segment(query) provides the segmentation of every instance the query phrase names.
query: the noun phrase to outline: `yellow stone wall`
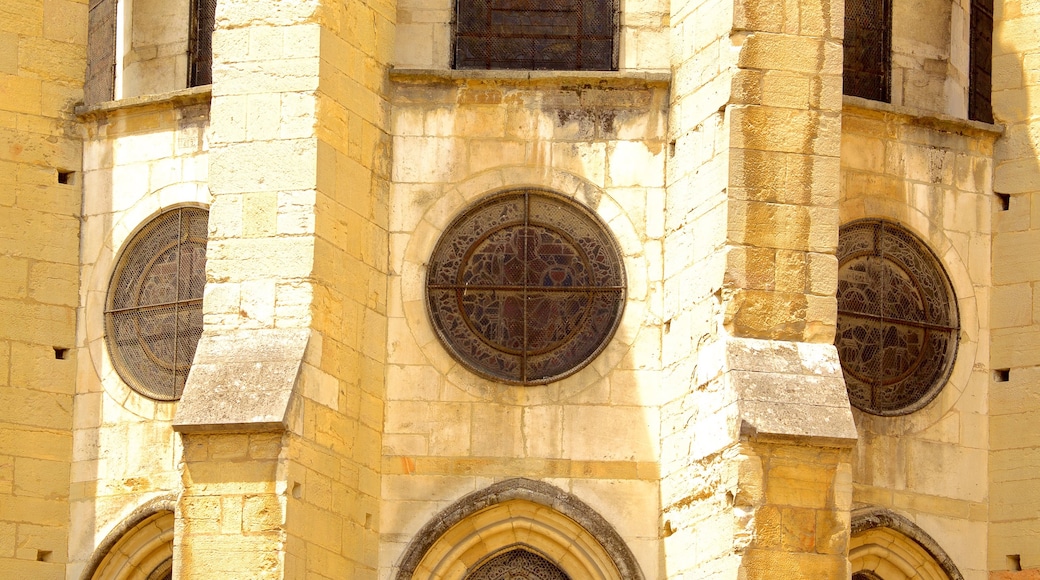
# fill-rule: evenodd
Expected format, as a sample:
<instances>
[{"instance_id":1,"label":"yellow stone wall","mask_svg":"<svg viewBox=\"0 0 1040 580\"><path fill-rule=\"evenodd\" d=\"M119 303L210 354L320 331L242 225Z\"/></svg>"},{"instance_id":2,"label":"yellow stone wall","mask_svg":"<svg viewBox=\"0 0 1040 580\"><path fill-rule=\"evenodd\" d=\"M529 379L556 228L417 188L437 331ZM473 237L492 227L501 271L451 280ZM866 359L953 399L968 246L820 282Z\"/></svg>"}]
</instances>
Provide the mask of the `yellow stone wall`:
<instances>
[{"instance_id":1,"label":"yellow stone wall","mask_svg":"<svg viewBox=\"0 0 1040 580\"><path fill-rule=\"evenodd\" d=\"M131 98L71 114L82 92L87 3L69 0L7 1L0 8L0 59L0 369L0 557L0 577L77 578L104 539L147 500L178 493L175 578L389 578L418 530L459 497L510 477L547 481L591 506L619 532L648 578L845 578L850 505L879 505L906 516L943 546L968 580L1009 567L1040 568L1035 536L1034 420L1036 236L1031 184L1038 181L1030 92L1035 13L1016 2L997 3L995 114L1006 130L960 120L966 109L966 3L896 3L894 106L841 97L840 2L641 0L623 3L618 73L450 71L452 3L442 0L279 2L224 0L218 4L212 108L209 88L181 90L183 33L162 27L138 41L124 30L119 95ZM425 265L440 233L464 208L489 193L522 186L556 190L597 212L621 245L629 282L625 317L609 347L586 369L553 385L516 388L481 379L458 365L437 339L424 309ZM962 331L958 359L949 383L931 405L905 418L878 418L855 411L856 445L834 350L837 227L862 216L902 222L935 249L958 294ZM129 389L112 370L102 337L105 294L118 251L135 230L163 208L184 203L212 207L204 339L190 394L179 404L152 402ZM271 363L287 343L288 371L261 377L245 394L276 401L262 421L204 419L177 409L219 406L238 370ZM140 2L123 16L142 30L182 18L185 3ZM218 346L256 347L247 365ZM280 380L278 398L260 389Z\"/></svg>"},{"instance_id":2,"label":"yellow stone wall","mask_svg":"<svg viewBox=\"0 0 1040 580\"><path fill-rule=\"evenodd\" d=\"M946 549L966 578L985 578L987 567L983 552L970 548L986 542L989 489L986 473L989 441L987 414L989 384L990 234L993 142L998 134L992 126L854 99L846 99L842 127L842 191L840 204L841 224L865 217L882 218L899 223L921 238L938 258L951 281L957 301L961 330L953 373L934 401L919 411L900 417L880 417L857 411L855 416L860 438L854 456L855 502L889 508L910 518Z\"/></svg>"},{"instance_id":3,"label":"yellow stone wall","mask_svg":"<svg viewBox=\"0 0 1040 580\"><path fill-rule=\"evenodd\" d=\"M81 97L85 67L86 1L30 1L4 3L0 8L0 221L0 370L0 577L55 579L64 578L69 536L69 483L72 452L73 398L76 387L76 321L81 173L81 146L72 108Z\"/></svg>"},{"instance_id":4,"label":"yellow stone wall","mask_svg":"<svg viewBox=\"0 0 1040 580\"><path fill-rule=\"evenodd\" d=\"M992 204L993 252L992 280L993 286L991 369L1008 373L992 379L989 403L991 507L990 512L989 569L1015 571L1015 555L1022 569L1035 574L1040 567L1040 548L1035 539L1040 516L1036 502L1040 494L1040 471L1035 460L1040 450L1035 430L1040 413L1036 392L1040 355L1036 347L1040 334L1037 286L1040 275L1037 247L1040 242L1040 169L1037 134L1036 60L1040 50L1040 41L1034 32L1040 15L1029 3L1008 0L995 3L993 109L995 120L1005 126L1005 134L996 144L994 154L994 193L1006 195L1007 210L1000 199Z\"/></svg>"}]
</instances>

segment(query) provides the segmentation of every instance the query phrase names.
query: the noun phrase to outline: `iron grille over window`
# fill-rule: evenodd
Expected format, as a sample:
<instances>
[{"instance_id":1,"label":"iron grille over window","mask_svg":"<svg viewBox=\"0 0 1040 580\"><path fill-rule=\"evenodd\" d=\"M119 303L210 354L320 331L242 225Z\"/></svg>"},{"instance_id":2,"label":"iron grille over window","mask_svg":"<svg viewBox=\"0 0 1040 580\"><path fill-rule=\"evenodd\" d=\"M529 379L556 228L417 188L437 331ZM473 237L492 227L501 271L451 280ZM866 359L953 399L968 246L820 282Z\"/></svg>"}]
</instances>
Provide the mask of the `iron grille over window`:
<instances>
[{"instance_id":1,"label":"iron grille over window","mask_svg":"<svg viewBox=\"0 0 1040 580\"><path fill-rule=\"evenodd\" d=\"M116 57L115 57L116 41L116 8L117 4L115 0L90 0L88 19L87 68L84 92L84 100L87 105L113 100L114 94Z\"/></svg>"},{"instance_id":2,"label":"iron grille over window","mask_svg":"<svg viewBox=\"0 0 1040 580\"><path fill-rule=\"evenodd\" d=\"M570 580L568 576L554 564L545 558L523 549L514 549L494 557L478 566L476 570L466 576L464 580Z\"/></svg>"},{"instance_id":3,"label":"iron grille over window","mask_svg":"<svg viewBox=\"0 0 1040 580\"><path fill-rule=\"evenodd\" d=\"M891 0L846 0L845 10L844 65L843 77L844 94L885 102L890 102L891 68L891 33L892 29L891 8Z\"/></svg>"},{"instance_id":4,"label":"iron grille over window","mask_svg":"<svg viewBox=\"0 0 1040 580\"><path fill-rule=\"evenodd\" d=\"M215 23L215 16L216 0L192 0L192 14L189 45L189 76L188 87L208 85L212 83L212 35Z\"/></svg>"},{"instance_id":5,"label":"iron grille over window","mask_svg":"<svg viewBox=\"0 0 1040 580\"><path fill-rule=\"evenodd\" d=\"M949 377L957 349L959 326L956 302L951 283L935 257L922 241L901 226L886 221L870 219L853 222L840 229L838 251L839 266L837 299L838 311L836 343L852 405L870 413L880 415L901 415L920 409L936 396Z\"/></svg>"},{"instance_id":6,"label":"iron grille over window","mask_svg":"<svg viewBox=\"0 0 1040 580\"><path fill-rule=\"evenodd\" d=\"M119 259L109 287L106 315L106 342L116 371L130 387L144 395L157 400L175 400L180 397L202 330L202 303L205 275L208 211L197 208L177 208L163 213L149 223L127 243Z\"/></svg>"},{"instance_id":7,"label":"iron grille over window","mask_svg":"<svg viewBox=\"0 0 1040 580\"><path fill-rule=\"evenodd\" d=\"M437 333L457 360L482 376L517 384L540 384L563 378L587 364L605 347L620 321L625 299L623 263L615 242L595 214L552 193L527 190L493 196L464 213L447 228L436 246L430 262L427 281L428 308Z\"/></svg>"},{"instance_id":8,"label":"iron grille over window","mask_svg":"<svg viewBox=\"0 0 1040 580\"><path fill-rule=\"evenodd\" d=\"M616 0L457 0L455 40L455 67L459 69L538 69L561 70L614 70L616 66L616 39L618 27L618 12Z\"/></svg>"},{"instance_id":9,"label":"iron grille over window","mask_svg":"<svg viewBox=\"0 0 1040 580\"><path fill-rule=\"evenodd\" d=\"M993 5L992 0L972 0L970 18L970 40L969 119L992 123L993 119L991 103L992 79L991 73L992 65Z\"/></svg>"}]
</instances>

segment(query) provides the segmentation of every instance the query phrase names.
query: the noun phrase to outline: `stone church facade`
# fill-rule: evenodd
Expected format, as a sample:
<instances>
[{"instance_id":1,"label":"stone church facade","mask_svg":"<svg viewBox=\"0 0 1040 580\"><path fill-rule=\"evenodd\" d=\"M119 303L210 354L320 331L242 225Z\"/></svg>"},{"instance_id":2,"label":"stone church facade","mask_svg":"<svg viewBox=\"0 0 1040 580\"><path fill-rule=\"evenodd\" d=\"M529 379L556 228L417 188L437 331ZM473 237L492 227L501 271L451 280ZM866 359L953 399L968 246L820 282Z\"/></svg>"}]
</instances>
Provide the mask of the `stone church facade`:
<instances>
[{"instance_id":1,"label":"stone church facade","mask_svg":"<svg viewBox=\"0 0 1040 580\"><path fill-rule=\"evenodd\" d=\"M0 577L89 579L418 578L1024 580L1040 577L1040 208L1040 127L1036 112L1040 9L1019 0L279 0L0 0Z\"/></svg>"}]
</instances>

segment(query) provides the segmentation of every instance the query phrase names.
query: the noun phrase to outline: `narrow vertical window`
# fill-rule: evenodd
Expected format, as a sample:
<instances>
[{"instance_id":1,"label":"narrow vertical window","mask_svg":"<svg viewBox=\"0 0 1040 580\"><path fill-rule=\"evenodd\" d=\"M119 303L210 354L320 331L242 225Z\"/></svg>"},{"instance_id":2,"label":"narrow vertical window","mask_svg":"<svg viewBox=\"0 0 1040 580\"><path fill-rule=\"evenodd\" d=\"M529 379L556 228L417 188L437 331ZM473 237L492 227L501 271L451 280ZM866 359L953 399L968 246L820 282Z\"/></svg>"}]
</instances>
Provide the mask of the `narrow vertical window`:
<instances>
[{"instance_id":1,"label":"narrow vertical window","mask_svg":"<svg viewBox=\"0 0 1040 580\"><path fill-rule=\"evenodd\" d=\"M847 0L845 8L844 67L843 75L844 94L885 102L890 102L891 68L891 0Z\"/></svg>"},{"instance_id":2,"label":"narrow vertical window","mask_svg":"<svg viewBox=\"0 0 1040 580\"><path fill-rule=\"evenodd\" d=\"M192 0L189 48L189 72L188 87L208 85L212 83L212 35L215 23L215 16L216 0Z\"/></svg>"},{"instance_id":3,"label":"narrow vertical window","mask_svg":"<svg viewBox=\"0 0 1040 580\"><path fill-rule=\"evenodd\" d=\"M456 8L454 66L459 69L607 70L616 70L618 12L616 0L458 0Z\"/></svg>"},{"instance_id":4,"label":"narrow vertical window","mask_svg":"<svg viewBox=\"0 0 1040 580\"><path fill-rule=\"evenodd\" d=\"M993 0L972 0L970 18L970 62L968 119L993 123L991 102L992 80L991 74L992 62Z\"/></svg>"},{"instance_id":5,"label":"narrow vertical window","mask_svg":"<svg viewBox=\"0 0 1040 580\"><path fill-rule=\"evenodd\" d=\"M87 67L84 100L88 104L94 104L112 100L114 96L116 56L116 0L89 0L88 27Z\"/></svg>"}]
</instances>

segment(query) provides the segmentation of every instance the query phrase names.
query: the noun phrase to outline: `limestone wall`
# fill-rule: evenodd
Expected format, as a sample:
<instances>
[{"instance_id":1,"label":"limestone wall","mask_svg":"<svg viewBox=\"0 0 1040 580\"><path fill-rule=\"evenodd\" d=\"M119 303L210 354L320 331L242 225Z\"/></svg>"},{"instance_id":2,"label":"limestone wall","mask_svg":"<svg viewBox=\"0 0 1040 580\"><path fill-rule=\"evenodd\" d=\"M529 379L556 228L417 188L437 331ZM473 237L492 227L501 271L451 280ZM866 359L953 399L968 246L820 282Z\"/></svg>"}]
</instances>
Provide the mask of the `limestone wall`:
<instances>
[{"instance_id":1,"label":"limestone wall","mask_svg":"<svg viewBox=\"0 0 1040 580\"><path fill-rule=\"evenodd\" d=\"M198 90L172 94L156 95L100 105L81 116L85 133L82 184L84 196L80 270L77 390L75 404L69 578L77 577L98 546L137 508L155 497L177 495L180 485L181 445L171 426L176 402L157 402L131 389L116 372L106 346L104 313L110 281L120 253L131 236L160 212L178 205L209 206L208 161L209 90Z\"/></svg>"},{"instance_id":2,"label":"limestone wall","mask_svg":"<svg viewBox=\"0 0 1040 580\"><path fill-rule=\"evenodd\" d=\"M945 549L966 578L985 579L987 566L983 551L976 549L987 537L987 509L991 498L986 473L989 434L987 412L990 383L990 223L992 207L992 144L997 135L992 126L945 117L920 116L913 110L897 108L846 97L842 128L842 188L840 206L841 224L865 217L886 218L902 225L921 238L935 254L953 284L962 329L952 375L935 400L921 410L899 417L881 417L854 411L860 438L854 454L854 502L885 507L910 518Z\"/></svg>"},{"instance_id":3,"label":"limestone wall","mask_svg":"<svg viewBox=\"0 0 1040 580\"><path fill-rule=\"evenodd\" d=\"M86 2L33 0L0 5L0 154L0 302L0 577L62 579L68 555L69 478L72 453L73 397L75 390L77 355L75 347L80 203L80 144L71 109L81 97L85 66Z\"/></svg>"},{"instance_id":4,"label":"limestone wall","mask_svg":"<svg viewBox=\"0 0 1040 580\"><path fill-rule=\"evenodd\" d=\"M1040 51L1040 42L1034 32L1040 13L1026 3L1004 1L995 3L993 109L995 121L1005 125L1005 133L995 146L993 191L1001 196L993 202L993 306L991 311L993 334L990 361L993 372L989 401L991 507L990 516L989 569L1006 572L1006 578L1015 577L1016 569L1029 570L1018 576L1035 574L1040 565L1040 547L1035 540L1040 519L1036 498L1040 497L1040 471L1036 458L1040 452L1040 443L1034 434L1040 414L1036 387L1040 361L1040 313L1036 286L1040 276L1037 248L1040 243L1040 168L1037 161L1039 142L1037 137L1036 60Z\"/></svg>"},{"instance_id":5,"label":"limestone wall","mask_svg":"<svg viewBox=\"0 0 1040 580\"><path fill-rule=\"evenodd\" d=\"M503 478L524 477L546 481L571 493L603 516L630 546L647 578L658 578L658 417L655 399L660 386L660 302L664 191L666 84L644 74L534 75L497 71L493 74L404 72L393 75L393 186L390 193L390 279L388 309L386 417L384 422L380 576L389 576L418 530L454 500ZM459 365L442 346L426 314L425 292L426 264L441 233L466 207L491 193L521 186L553 190L586 206L603 220L620 245L629 282L623 319L611 343L589 366L565 379L543 386L511 386L484 379Z\"/></svg>"}]
</instances>

